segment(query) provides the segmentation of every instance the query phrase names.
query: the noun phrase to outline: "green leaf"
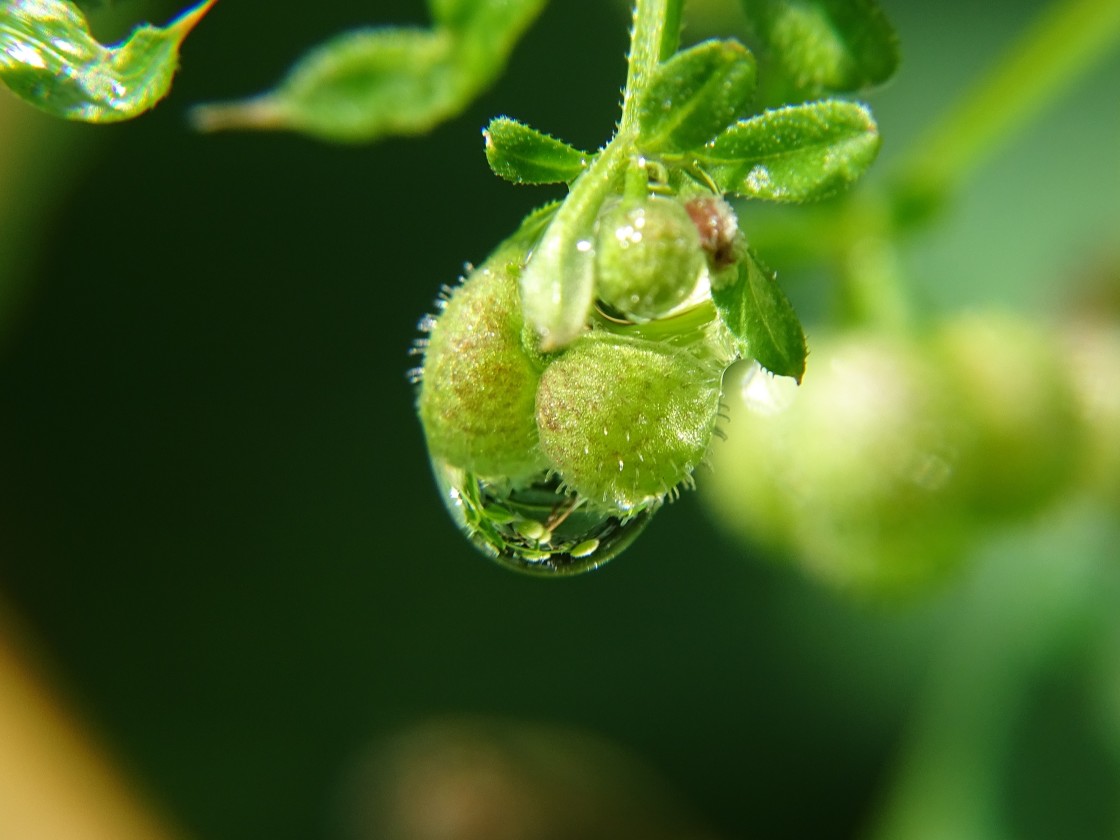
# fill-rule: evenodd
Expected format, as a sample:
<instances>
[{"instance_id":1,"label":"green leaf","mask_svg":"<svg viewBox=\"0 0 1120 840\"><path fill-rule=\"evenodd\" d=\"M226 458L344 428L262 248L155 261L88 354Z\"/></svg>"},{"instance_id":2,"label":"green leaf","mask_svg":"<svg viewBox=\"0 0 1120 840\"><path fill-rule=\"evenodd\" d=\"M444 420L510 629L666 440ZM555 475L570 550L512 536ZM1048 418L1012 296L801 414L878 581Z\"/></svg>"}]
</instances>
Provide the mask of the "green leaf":
<instances>
[{"instance_id":1,"label":"green leaf","mask_svg":"<svg viewBox=\"0 0 1120 840\"><path fill-rule=\"evenodd\" d=\"M507 41L510 46L519 38L521 33L537 16L546 4L548 0L428 0L428 7L434 23L438 27L446 27L464 35L468 34L486 44L487 52Z\"/></svg>"},{"instance_id":2,"label":"green leaf","mask_svg":"<svg viewBox=\"0 0 1120 840\"><path fill-rule=\"evenodd\" d=\"M764 368L777 375L793 377L799 383L804 373L807 349L800 321L773 274L762 268L752 254L748 253L739 266L737 275L731 282L713 286L712 298L722 321L736 340L743 355L754 359Z\"/></svg>"},{"instance_id":3,"label":"green leaf","mask_svg":"<svg viewBox=\"0 0 1120 840\"><path fill-rule=\"evenodd\" d=\"M481 4L476 0L428 0L428 8L433 21L438 26L443 26L451 28L465 28L476 14L476 10Z\"/></svg>"},{"instance_id":4,"label":"green leaf","mask_svg":"<svg viewBox=\"0 0 1120 840\"><path fill-rule=\"evenodd\" d=\"M684 152L703 145L744 113L754 92L756 79L756 63L750 52L736 41L707 41L678 54L659 66L644 91L638 104L639 146L645 151Z\"/></svg>"},{"instance_id":5,"label":"green leaf","mask_svg":"<svg viewBox=\"0 0 1120 840\"><path fill-rule=\"evenodd\" d=\"M197 106L191 114L195 126L203 130L238 129L295 130L329 140L358 142L386 135L421 134L456 112L463 97L462 84L456 77L453 38L444 30L382 28L351 31L328 41L304 56L275 91L241 102Z\"/></svg>"},{"instance_id":6,"label":"green leaf","mask_svg":"<svg viewBox=\"0 0 1120 840\"><path fill-rule=\"evenodd\" d=\"M542 9L547 0L434 0L430 3L437 25L431 29L385 27L351 31L333 38L305 55L274 90L243 101L202 105L192 111L194 126L205 131L233 129L294 130L326 140L342 142L367 142L387 136L422 134L457 114L490 85L501 72L514 45Z\"/></svg>"},{"instance_id":7,"label":"green leaf","mask_svg":"<svg viewBox=\"0 0 1120 840\"><path fill-rule=\"evenodd\" d=\"M808 96L857 91L886 82L896 71L899 63L898 37L875 0L743 0L743 4L759 35L793 84Z\"/></svg>"},{"instance_id":8,"label":"green leaf","mask_svg":"<svg viewBox=\"0 0 1120 840\"><path fill-rule=\"evenodd\" d=\"M178 51L183 40L216 0L205 0L162 28L145 25L137 28L128 39L110 48L99 44L91 35L86 20L76 5L68 0L29 0L0 3L0 80L25 101L57 117L96 123L114 122L129 119L149 109L167 94L178 63Z\"/></svg>"},{"instance_id":9,"label":"green leaf","mask_svg":"<svg viewBox=\"0 0 1120 840\"><path fill-rule=\"evenodd\" d=\"M486 157L493 171L502 178L519 184L569 183L586 169L590 156L559 140L509 118L499 117L492 120L484 132Z\"/></svg>"},{"instance_id":10,"label":"green leaf","mask_svg":"<svg viewBox=\"0 0 1120 840\"><path fill-rule=\"evenodd\" d=\"M695 155L696 160L723 191L746 197L785 202L794 202L821 199L846 188L863 174L877 156L880 146L877 126L867 108L854 103L832 100L772 110L733 125Z\"/></svg>"}]
</instances>

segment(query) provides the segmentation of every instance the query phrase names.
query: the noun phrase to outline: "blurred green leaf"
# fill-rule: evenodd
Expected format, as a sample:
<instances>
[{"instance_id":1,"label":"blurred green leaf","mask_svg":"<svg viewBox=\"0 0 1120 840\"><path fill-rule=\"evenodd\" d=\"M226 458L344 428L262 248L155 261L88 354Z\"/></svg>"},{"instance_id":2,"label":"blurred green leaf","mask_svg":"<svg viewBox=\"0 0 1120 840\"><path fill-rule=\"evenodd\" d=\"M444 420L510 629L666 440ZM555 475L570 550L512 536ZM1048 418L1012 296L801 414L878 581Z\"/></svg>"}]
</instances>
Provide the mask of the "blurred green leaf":
<instances>
[{"instance_id":1,"label":"blurred green leaf","mask_svg":"<svg viewBox=\"0 0 1120 840\"><path fill-rule=\"evenodd\" d=\"M899 63L898 37L875 0L741 0L758 34L793 84L808 96L856 91L886 82L896 71Z\"/></svg>"},{"instance_id":2,"label":"blurred green leaf","mask_svg":"<svg viewBox=\"0 0 1120 840\"><path fill-rule=\"evenodd\" d=\"M514 45L542 9L547 0L432 0L430 6L437 25L431 29L383 27L345 32L314 49L297 62L276 89L246 100L197 106L191 114L196 127L206 131L232 129L293 130L336 142L367 142L387 136L421 134L459 113L500 74Z\"/></svg>"},{"instance_id":3,"label":"blurred green leaf","mask_svg":"<svg viewBox=\"0 0 1120 840\"><path fill-rule=\"evenodd\" d=\"M191 114L196 126L203 130L238 129L295 130L330 140L358 142L392 134L407 135L425 132L456 111L462 98L462 84L455 71L453 37L445 30L381 28L348 32L332 39L305 55L291 70L278 89L260 96L239 102L198 106Z\"/></svg>"},{"instance_id":4,"label":"blurred green leaf","mask_svg":"<svg viewBox=\"0 0 1120 840\"><path fill-rule=\"evenodd\" d=\"M744 356L755 359L762 367L777 375L791 377L800 382L804 372L807 353L805 338L800 322L791 304L779 285L774 274L764 269L750 252L740 263L737 275L731 282L713 286L712 298L722 320L737 341Z\"/></svg>"},{"instance_id":5,"label":"blurred green leaf","mask_svg":"<svg viewBox=\"0 0 1120 840\"><path fill-rule=\"evenodd\" d=\"M445 26L451 28L461 28L469 23L481 4L475 0L428 0L428 9L434 23L438 26Z\"/></svg>"},{"instance_id":6,"label":"blurred green leaf","mask_svg":"<svg viewBox=\"0 0 1120 840\"><path fill-rule=\"evenodd\" d=\"M477 39L483 52L506 51L517 41L524 30L544 8L549 0L429 0L428 5L433 21L437 27L446 27L465 37L469 35Z\"/></svg>"},{"instance_id":7,"label":"blurred green leaf","mask_svg":"<svg viewBox=\"0 0 1120 840\"><path fill-rule=\"evenodd\" d=\"M590 156L561 141L510 118L499 117L492 120L484 133L487 160L495 173L506 180L521 184L567 183L582 173L588 164Z\"/></svg>"},{"instance_id":8,"label":"blurred green leaf","mask_svg":"<svg viewBox=\"0 0 1120 840\"><path fill-rule=\"evenodd\" d=\"M641 135L638 144L647 151L681 152L701 146L743 114L754 92L756 79L756 62L750 52L738 42L728 40L705 42L677 54L659 66L638 104L638 118Z\"/></svg>"},{"instance_id":9,"label":"blurred green leaf","mask_svg":"<svg viewBox=\"0 0 1120 840\"><path fill-rule=\"evenodd\" d=\"M723 191L746 197L785 202L796 202L825 198L847 187L861 176L877 156L880 144L877 126L867 108L854 103L832 100L772 110L732 126L694 156Z\"/></svg>"},{"instance_id":10,"label":"blurred green leaf","mask_svg":"<svg viewBox=\"0 0 1120 840\"><path fill-rule=\"evenodd\" d=\"M216 0L205 0L164 27L140 26L121 44L105 48L91 36L86 20L77 6L67 0L27 0L0 3L0 80L25 101L59 118L99 123L127 120L149 109L167 94L178 63L178 50L185 37Z\"/></svg>"}]
</instances>

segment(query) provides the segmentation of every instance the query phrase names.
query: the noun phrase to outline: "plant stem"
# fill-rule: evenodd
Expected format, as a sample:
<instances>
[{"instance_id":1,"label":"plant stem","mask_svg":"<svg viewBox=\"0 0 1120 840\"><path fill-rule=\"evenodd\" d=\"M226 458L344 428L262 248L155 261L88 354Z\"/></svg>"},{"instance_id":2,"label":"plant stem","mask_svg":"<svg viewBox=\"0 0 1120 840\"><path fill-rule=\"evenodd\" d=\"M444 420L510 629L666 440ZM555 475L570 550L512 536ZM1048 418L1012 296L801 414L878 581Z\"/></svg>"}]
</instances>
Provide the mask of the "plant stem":
<instances>
[{"instance_id":1,"label":"plant stem","mask_svg":"<svg viewBox=\"0 0 1120 840\"><path fill-rule=\"evenodd\" d=\"M675 50L679 34L680 17L683 0L635 0L627 76L619 135L631 133L636 126L637 115L636 104L639 95L648 83L650 77L662 59Z\"/></svg>"},{"instance_id":2,"label":"plant stem","mask_svg":"<svg viewBox=\"0 0 1120 840\"><path fill-rule=\"evenodd\" d=\"M1055 0L1018 39L982 83L974 87L935 127L925 140L915 145L920 151L902 166L903 182L925 183L939 192L947 191L960 181L1005 138L1045 106L1120 37L1120 2L1116 0Z\"/></svg>"},{"instance_id":3,"label":"plant stem","mask_svg":"<svg viewBox=\"0 0 1120 840\"><path fill-rule=\"evenodd\" d=\"M1090 510L1074 508L1048 522L1045 531L1035 529L1002 538L976 558L974 571L955 606L941 649L930 670L930 687L914 719L899 767L870 840L957 838L961 840L1002 840L1016 836L999 804L1006 792L1000 785L1014 751L1014 735L1023 723L1027 700L1048 674L1067 673L1088 640L1111 620L1115 581L1110 564L1115 528Z\"/></svg>"},{"instance_id":4,"label":"plant stem","mask_svg":"<svg viewBox=\"0 0 1120 840\"><path fill-rule=\"evenodd\" d=\"M905 227L927 223L949 194L1005 139L1056 97L1120 36L1120 0L1056 0L1015 40L1000 61L949 110L898 167L885 205L875 212L874 200L845 202L845 220L835 225L854 246L841 249L842 305L846 319L854 323L872 323L892 329L906 329L912 320L894 260L894 244ZM862 231L862 239L853 238Z\"/></svg>"}]
</instances>

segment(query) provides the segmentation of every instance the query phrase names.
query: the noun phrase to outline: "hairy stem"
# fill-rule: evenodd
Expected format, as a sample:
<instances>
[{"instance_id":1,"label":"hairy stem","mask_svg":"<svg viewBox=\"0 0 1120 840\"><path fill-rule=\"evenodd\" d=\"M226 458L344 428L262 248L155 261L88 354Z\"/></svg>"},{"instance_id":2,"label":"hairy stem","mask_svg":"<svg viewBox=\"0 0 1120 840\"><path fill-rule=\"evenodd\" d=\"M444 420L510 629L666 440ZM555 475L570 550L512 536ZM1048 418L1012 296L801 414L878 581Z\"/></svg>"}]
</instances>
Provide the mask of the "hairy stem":
<instances>
[{"instance_id":1,"label":"hairy stem","mask_svg":"<svg viewBox=\"0 0 1120 840\"><path fill-rule=\"evenodd\" d=\"M661 60L674 52L678 42L682 0L636 0L634 8L627 78L619 134L626 134L632 131L636 125L636 104L638 97Z\"/></svg>"}]
</instances>

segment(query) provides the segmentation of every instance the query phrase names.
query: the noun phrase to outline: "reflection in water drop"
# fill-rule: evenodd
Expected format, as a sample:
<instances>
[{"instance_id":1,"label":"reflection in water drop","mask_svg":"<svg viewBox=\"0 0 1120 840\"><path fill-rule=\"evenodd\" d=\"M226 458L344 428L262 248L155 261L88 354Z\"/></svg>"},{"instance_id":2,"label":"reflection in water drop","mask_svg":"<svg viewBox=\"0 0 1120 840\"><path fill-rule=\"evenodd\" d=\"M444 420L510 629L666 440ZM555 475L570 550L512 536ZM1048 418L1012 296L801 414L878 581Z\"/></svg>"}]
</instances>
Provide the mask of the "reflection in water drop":
<instances>
[{"instance_id":1,"label":"reflection in water drop","mask_svg":"<svg viewBox=\"0 0 1120 840\"><path fill-rule=\"evenodd\" d=\"M952 456L947 457L937 452L927 451L925 452L916 452L908 472L911 481L920 488L932 492L937 492L947 486L954 473L953 460Z\"/></svg>"},{"instance_id":2,"label":"reflection in water drop","mask_svg":"<svg viewBox=\"0 0 1120 840\"><path fill-rule=\"evenodd\" d=\"M460 528L480 551L505 566L519 571L546 576L568 576L596 569L621 552L641 533L660 505L654 504L639 510L616 515L588 506L580 496L561 490L559 478L544 476L527 486L514 489L482 480L467 472L433 460L433 469L445 505Z\"/></svg>"},{"instance_id":3,"label":"reflection in water drop","mask_svg":"<svg viewBox=\"0 0 1120 840\"><path fill-rule=\"evenodd\" d=\"M760 192L767 190L771 184L771 175L768 169L762 165L757 165L748 172L745 180L751 191Z\"/></svg>"}]
</instances>

